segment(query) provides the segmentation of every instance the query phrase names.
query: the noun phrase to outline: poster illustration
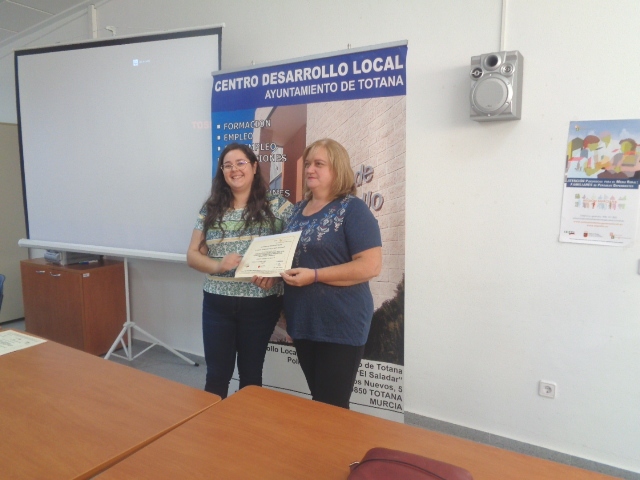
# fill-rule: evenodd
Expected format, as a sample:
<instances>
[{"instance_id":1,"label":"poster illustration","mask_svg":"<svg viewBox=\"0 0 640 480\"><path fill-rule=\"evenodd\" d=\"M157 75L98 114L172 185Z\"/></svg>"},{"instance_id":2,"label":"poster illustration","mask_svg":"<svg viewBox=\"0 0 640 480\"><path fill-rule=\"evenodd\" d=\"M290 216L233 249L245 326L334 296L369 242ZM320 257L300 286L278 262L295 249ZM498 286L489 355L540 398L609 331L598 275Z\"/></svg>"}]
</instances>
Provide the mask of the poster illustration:
<instances>
[{"instance_id":1,"label":"poster illustration","mask_svg":"<svg viewBox=\"0 0 640 480\"><path fill-rule=\"evenodd\" d=\"M213 171L217 168L217 156L229 142L251 144L259 160L263 176L268 179L270 190L285 197L293 204L302 200L303 175L302 154L306 145L325 137L332 138L344 145L350 156L359 196L368 206L378 221L382 235L383 265L381 274L370 283L374 301L374 316L363 359L351 398L351 409L398 421L403 421L404 349L404 232L405 208L406 95L406 41L368 48L352 49L337 53L233 71L215 72L213 77L212 116ZM265 386L301 396L310 395L292 343L286 332L286 319L281 318L272 336L265 360L263 382ZM235 374L231 392L237 383Z\"/></svg>"},{"instance_id":2,"label":"poster illustration","mask_svg":"<svg viewBox=\"0 0 640 480\"><path fill-rule=\"evenodd\" d=\"M559 241L564 242L616 246L623 246L631 244L635 238L638 206L638 187L640 180L640 152L637 147L640 142L640 120L604 120L600 121L578 121L570 122L566 155L565 180Z\"/></svg>"}]
</instances>

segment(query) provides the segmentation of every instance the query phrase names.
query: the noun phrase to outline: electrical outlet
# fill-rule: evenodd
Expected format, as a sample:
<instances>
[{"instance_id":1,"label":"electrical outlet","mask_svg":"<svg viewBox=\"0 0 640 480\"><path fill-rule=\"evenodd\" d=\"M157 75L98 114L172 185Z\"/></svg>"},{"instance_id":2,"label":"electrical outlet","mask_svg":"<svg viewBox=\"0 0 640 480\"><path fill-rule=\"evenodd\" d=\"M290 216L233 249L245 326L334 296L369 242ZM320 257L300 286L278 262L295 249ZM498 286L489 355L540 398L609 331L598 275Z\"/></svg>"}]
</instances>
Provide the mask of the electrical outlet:
<instances>
[{"instance_id":1,"label":"electrical outlet","mask_svg":"<svg viewBox=\"0 0 640 480\"><path fill-rule=\"evenodd\" d=\"M538 391L539 395L545 397L555 399L557 386L554 382L539 381L539 387Z\"/></svg>"}]
</instances>

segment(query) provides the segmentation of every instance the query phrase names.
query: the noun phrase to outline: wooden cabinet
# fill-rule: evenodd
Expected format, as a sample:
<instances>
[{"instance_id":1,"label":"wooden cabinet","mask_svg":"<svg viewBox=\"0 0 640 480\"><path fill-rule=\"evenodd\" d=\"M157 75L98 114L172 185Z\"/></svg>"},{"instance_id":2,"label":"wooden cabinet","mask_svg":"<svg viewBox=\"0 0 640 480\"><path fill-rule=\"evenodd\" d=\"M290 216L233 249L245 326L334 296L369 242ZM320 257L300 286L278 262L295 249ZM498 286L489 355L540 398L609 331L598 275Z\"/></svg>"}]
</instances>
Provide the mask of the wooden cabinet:
<instances>
[{"instance_id":1,"label":"wooden cabinet","mask_svg":"<svg viewBox=\"0 0 640 480\"><path fill-rule=\"evenodd\" d=\"M126 321L126 306L124 272L124 262L108 261L92 264L80 264L65 266L49 264L42 259L21 260L21 269L26 331L53 341L97 355L105 354L114 342Z\"/></svg>"}]
</instances>

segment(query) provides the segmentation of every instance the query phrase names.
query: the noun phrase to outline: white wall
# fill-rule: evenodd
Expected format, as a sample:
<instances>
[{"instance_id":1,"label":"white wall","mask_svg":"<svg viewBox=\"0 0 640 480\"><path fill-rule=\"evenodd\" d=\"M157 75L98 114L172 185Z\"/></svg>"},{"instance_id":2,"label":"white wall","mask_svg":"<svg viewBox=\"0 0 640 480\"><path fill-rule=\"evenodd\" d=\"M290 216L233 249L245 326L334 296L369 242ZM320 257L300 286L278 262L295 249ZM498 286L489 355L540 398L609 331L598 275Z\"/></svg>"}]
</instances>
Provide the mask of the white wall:
<instances>
[{"instance_id":1,"label":"white wall","mask_svg":"<svg viewBox=\"0 0 640 480\"><path fill-rule=\"evenodd\" d=\"M4 298L0 312L0 323L18 319L24 317L20 267L20 260L27 258L27 252L18 246L18 240L25 236L25 221L23 213L22 185L20 181L20 163L18 143L18 132L15 124L0 123L0 273L7 277L4 286Z\"/></svg>"},{"instance_id":2,"label":"white wall","mask_svg":"<svg viewBox=\"0 0 640 480\"><path fill-rule=\"evenodd\" d=\"M640 255L638 244L625 248L560 244L558 238L568 124L572 120L638 118L640 98L636 87L640 72L640 41L633 19L640 18L640 4L635 0L507 0L505 50L519 49L525 59L522 121L481 124L468 120L469 57L500 50L501 0L403 0L243 1L113 0L97 4L100 36L110 35L103 26L114 25L119 35L224 23L222 61L225 69L304 56L404 39L409 40L407 111L406 354L406 410L638 472L640 470L640 339L637 262ZM137 261L131 263L133 320L179 349L200 353L200 276L183 266ZM36 41L37 45L76 37L87 25L73 22ZM15 122L15 104L3 81L0 85L0 122ZM537 396L537 382L542 379L558 382L558 398L551 400ZM0 51L0 79L7 79L6 63Z\"/></svg>"}]
</instances>

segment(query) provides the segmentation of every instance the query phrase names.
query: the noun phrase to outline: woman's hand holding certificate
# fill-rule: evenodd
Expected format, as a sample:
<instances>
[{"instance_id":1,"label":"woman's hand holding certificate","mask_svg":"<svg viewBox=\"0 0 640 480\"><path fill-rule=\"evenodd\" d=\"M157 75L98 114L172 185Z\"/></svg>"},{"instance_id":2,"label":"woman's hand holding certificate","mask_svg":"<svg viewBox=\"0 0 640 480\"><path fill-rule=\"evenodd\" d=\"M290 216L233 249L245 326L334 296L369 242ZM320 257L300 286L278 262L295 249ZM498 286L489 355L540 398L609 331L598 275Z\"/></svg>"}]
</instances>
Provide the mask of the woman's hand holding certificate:
<instances>
[{"instance_id":1,"label":"woman's hand holding certificate","mask_svg":"<svg viewBox=\"0 0 640 480\"><path fill-rule=\"evenodd\" d=\"M301 231L258 237L254 238L236 270L235 277L240 278L244 278L257 276L264 277L280 277L281 273L291 268L294 254L301 234Z\"/></svg>"}]
</instances>

